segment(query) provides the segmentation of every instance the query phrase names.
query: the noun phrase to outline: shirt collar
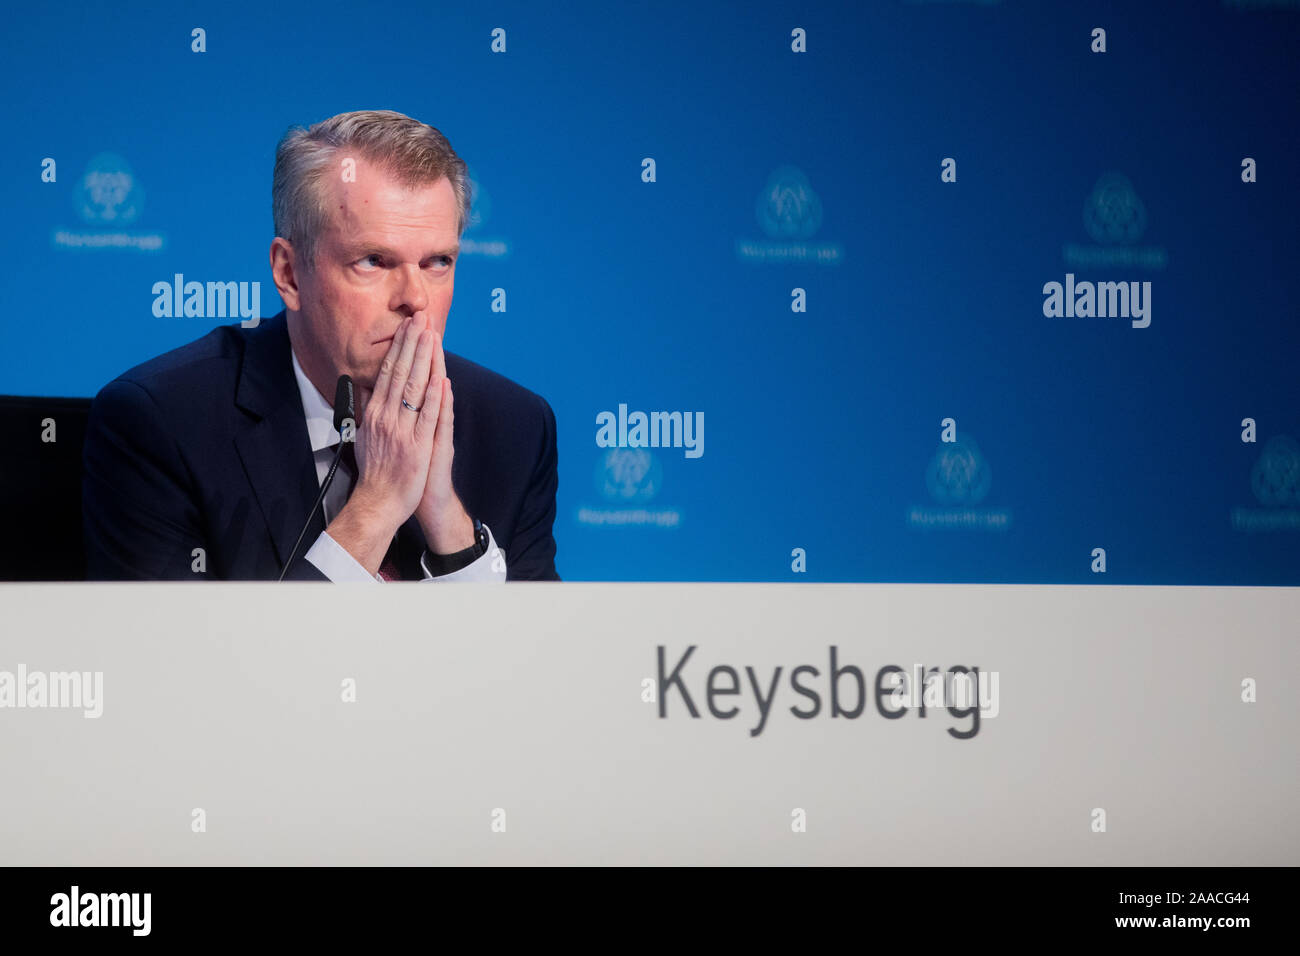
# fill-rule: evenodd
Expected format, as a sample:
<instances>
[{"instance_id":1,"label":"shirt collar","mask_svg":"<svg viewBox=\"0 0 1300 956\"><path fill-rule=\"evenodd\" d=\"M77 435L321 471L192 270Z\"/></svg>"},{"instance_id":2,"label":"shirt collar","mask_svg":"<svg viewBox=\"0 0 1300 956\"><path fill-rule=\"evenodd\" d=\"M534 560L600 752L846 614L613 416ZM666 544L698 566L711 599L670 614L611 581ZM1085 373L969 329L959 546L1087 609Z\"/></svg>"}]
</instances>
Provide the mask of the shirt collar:
<instances>
[{"instance_id":1,"label":"shirt collar","mask_svg":"<svg viewBox=\"0 0 1300 956\"><path fill-rule=\"evenodd\" d=\"M305 374L295 353L291 348L293 369L300 393L305 414L307 429L313 453L337 444L339 439L333 423L333 409Z\"/></svg>"}]
</instances>

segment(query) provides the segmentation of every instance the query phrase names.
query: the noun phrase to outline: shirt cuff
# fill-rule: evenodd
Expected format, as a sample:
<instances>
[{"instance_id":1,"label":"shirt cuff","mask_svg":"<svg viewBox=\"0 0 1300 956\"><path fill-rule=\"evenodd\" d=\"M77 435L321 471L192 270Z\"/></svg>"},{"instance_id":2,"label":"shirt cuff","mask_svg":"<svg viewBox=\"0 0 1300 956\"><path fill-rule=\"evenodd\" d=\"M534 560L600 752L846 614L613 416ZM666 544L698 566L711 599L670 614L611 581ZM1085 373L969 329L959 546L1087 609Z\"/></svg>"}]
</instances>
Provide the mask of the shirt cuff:
<instances>
[{"instance_id":1,"label":"shirt cuff","mask_svg":"<svg viewBox=\"0 0 1300 956\"><path fill-rule=\"evenodd\" d=\"M376 575L372 576L365 569L349 552L329 536L327 532L322 532L305 555L306 560L312 564L332 582L341 583L384 583L382 578Z\"/></svg>"},{"instance_id":2,"label":"shirt cuff","mask_svg":"<svg viewBox=\"0 0 1300 956\"><path fill-rule=\"evenodd\" d=\"M425 560L427 553L421 555L420 562L424 576L423 581L450 582L474 582L503 583L506 579L505 553L497 546L489 526L483 526L488 536L488 545L485 553L465 567L453 572L436 576L431 573Z\"/></svg>"}]
</instances>

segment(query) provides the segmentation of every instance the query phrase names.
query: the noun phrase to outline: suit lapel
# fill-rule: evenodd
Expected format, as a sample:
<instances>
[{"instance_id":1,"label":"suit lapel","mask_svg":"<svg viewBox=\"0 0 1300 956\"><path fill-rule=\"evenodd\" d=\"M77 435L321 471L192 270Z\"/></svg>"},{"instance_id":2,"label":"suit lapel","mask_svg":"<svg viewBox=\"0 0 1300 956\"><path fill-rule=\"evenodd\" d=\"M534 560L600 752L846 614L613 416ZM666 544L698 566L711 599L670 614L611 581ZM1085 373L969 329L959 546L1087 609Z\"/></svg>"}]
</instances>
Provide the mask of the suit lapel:
<instances>
[{"instance_id":1,"label":"suit lapel","mask_svg":"<svg viewBox=\"0 0 1300 956\"><path fill-rule=\"evenodd\" d=\"M277 564L284 565L320 489L306 425L305 414L292 367L292 355L284 311L270 319L263 319L256 328L243 330L244 351L234 403L249 415L235 436L235 445L253 493L268 528L275 549ZM303 539L299 554L303 554L324 528L324 517L317 512Z\"/></svg>"}]
</instances>

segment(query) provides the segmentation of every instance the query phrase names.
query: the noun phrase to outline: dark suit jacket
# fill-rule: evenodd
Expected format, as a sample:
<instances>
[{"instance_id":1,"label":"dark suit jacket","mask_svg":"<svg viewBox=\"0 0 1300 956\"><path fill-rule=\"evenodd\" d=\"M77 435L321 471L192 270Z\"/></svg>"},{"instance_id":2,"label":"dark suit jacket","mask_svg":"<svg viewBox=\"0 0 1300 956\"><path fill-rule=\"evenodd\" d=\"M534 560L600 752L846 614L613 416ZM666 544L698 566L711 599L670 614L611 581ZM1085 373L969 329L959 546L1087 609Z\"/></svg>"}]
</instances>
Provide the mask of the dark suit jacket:
<instances>
[{"instance_id":1,"label":"dark suit jacket","mask_svg":"<svg viewBox=\"0 0 1300 956\"><path fill-rule=\"evenodd\" d=\"M88 579L277 579L320 490L292 360L284 311L252 328L220 326L198 340L131 369L104 387L93 401L84 448L83 506ZM487 524L506 557L508 579L557 579L553 533L558 481L555 416L542 398L480 365L446 352L447 373L456 391L453 483L467 511ZM406 578L419 579L424 539L413 516L398 533L398 560ZM325 526L318 509L286 579L325 580L303 556ZM206 569L196 573L195 548L204 549Z\"/></svg>"}]
</instances>

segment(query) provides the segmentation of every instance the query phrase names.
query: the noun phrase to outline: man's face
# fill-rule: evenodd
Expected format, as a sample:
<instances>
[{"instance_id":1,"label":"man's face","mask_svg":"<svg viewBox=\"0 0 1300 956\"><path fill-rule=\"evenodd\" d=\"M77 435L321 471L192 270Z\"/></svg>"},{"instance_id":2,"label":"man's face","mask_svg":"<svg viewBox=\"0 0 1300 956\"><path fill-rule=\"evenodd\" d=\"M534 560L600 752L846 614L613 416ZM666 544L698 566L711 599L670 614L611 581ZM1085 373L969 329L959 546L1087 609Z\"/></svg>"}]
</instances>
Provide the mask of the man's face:
<instances>
[{"instance_id":1,"label":"man's face","mask_svg":"<svg viewBox=\"0 0 1300 956\"><path fill-rule=\"evenodd\" d=\"M343 182L341 174L324 184L330 223L316 246L314 271L297 270L300 352L299 359L315 384L332 401L334 382L339 374L350 374L366 402L396 330L406 317L422 310L440 337L444 332L453 293L455 264L458 256L457 205L455 193L448 178L408 190L375 165L358 157L355 182Z\"/></svg>"}]
</instances>

